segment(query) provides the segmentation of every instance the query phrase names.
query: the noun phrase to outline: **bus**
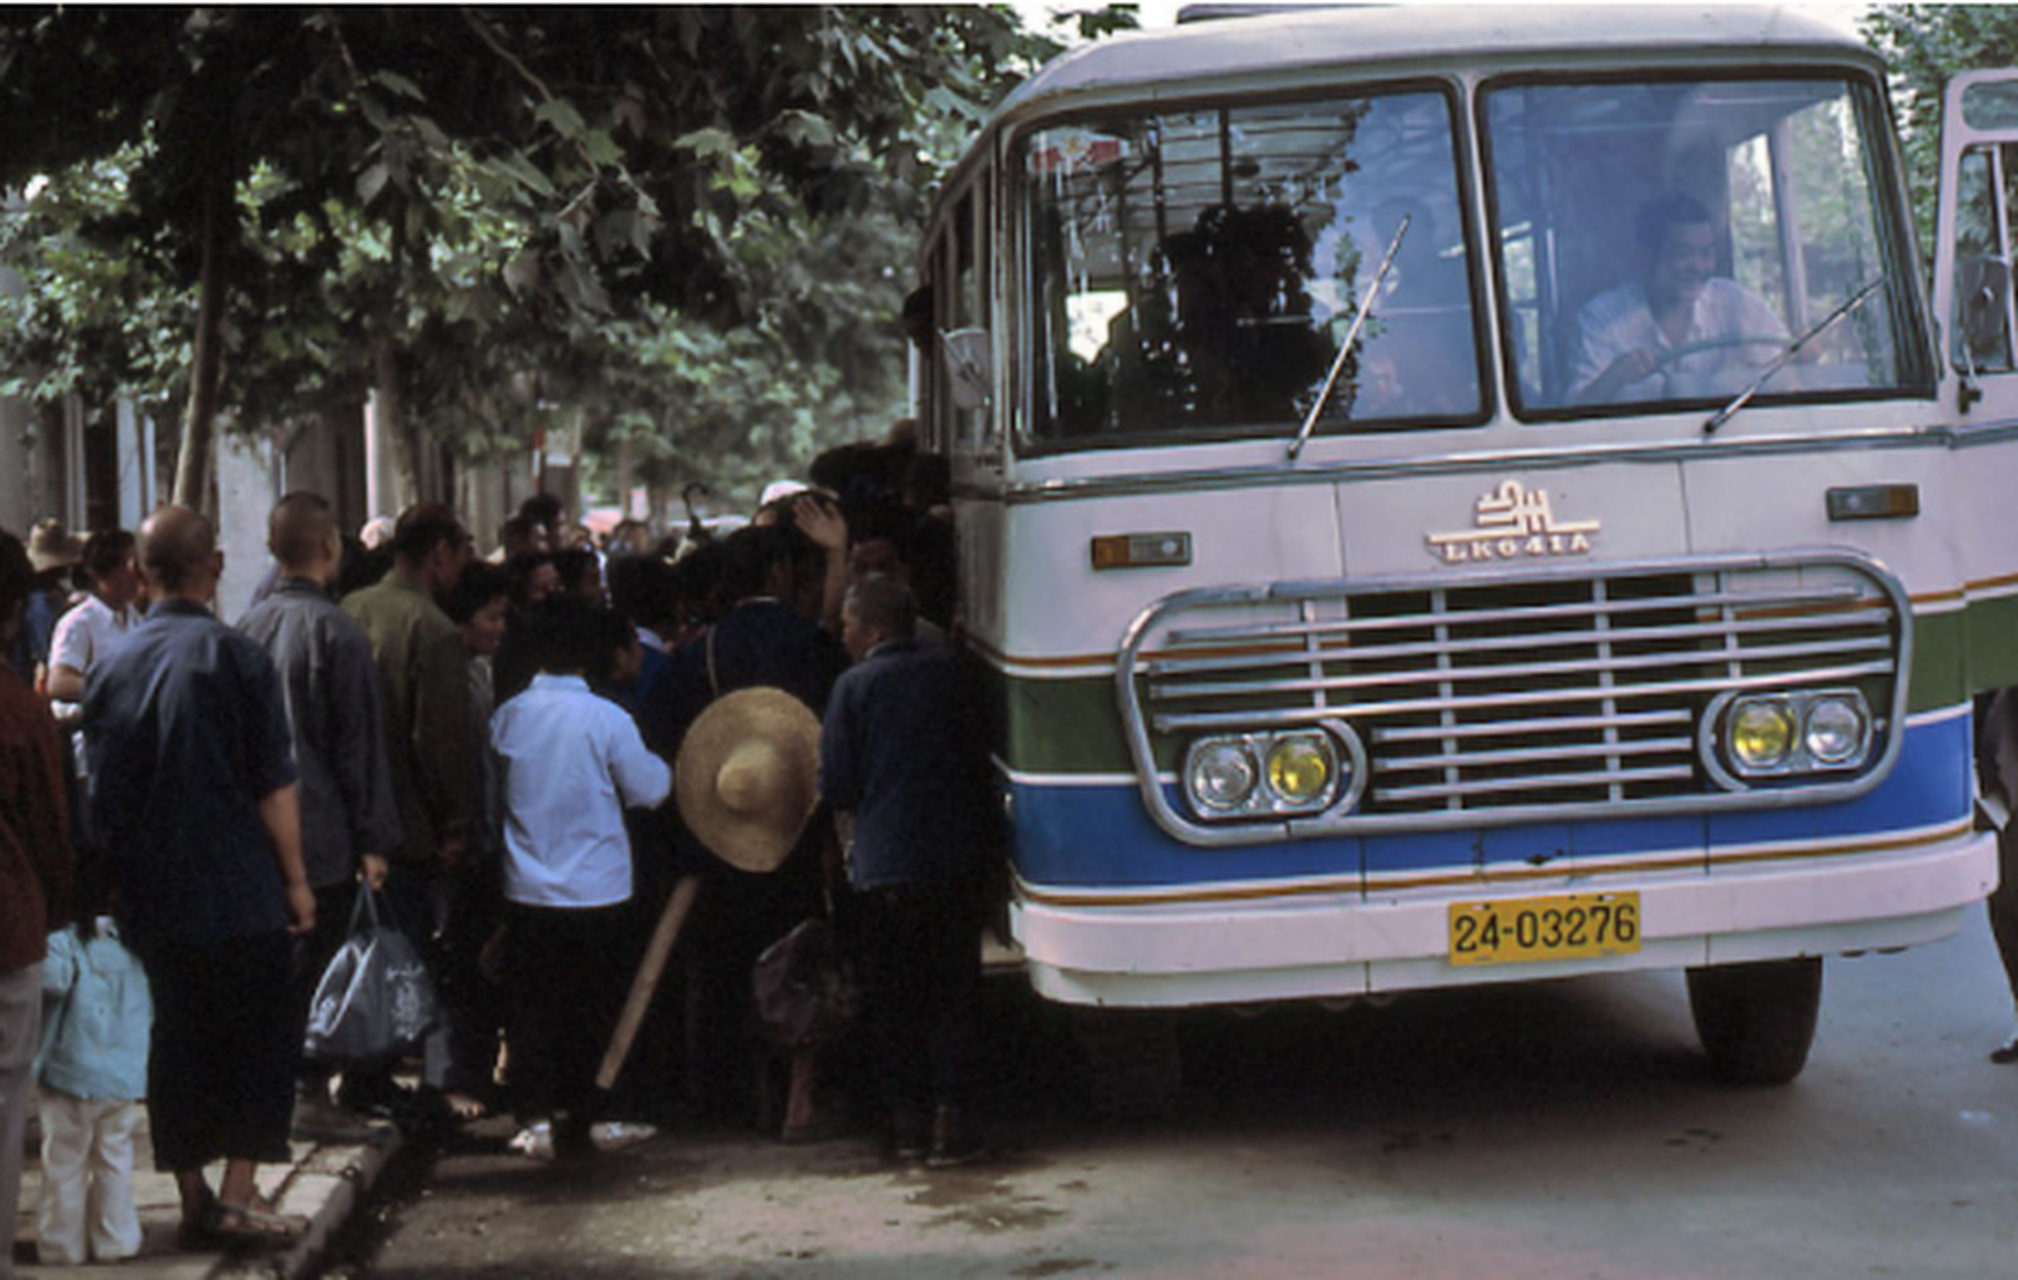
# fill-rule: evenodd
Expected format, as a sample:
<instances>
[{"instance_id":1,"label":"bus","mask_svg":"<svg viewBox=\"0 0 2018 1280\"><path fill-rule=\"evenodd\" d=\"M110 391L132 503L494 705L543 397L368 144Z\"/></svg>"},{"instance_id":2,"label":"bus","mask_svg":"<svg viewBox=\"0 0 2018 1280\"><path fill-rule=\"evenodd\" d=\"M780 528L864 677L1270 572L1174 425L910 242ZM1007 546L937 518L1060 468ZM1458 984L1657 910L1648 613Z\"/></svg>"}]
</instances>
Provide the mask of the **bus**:
<instances>
[{"instance_id":1,"label":"bus","mask_svg":"<svg viewBox=\"0 0 2018 1280\"><path fill-rule=\"evenodd\" d=\"M2018 540L2002 522L2018 489L2018 397L2005 199L2018 185L2018 78L1987 72L1955 86L1933 274L1922 271L1882 61L1852 38L1786 10L1698 8L1339 8L1238 17L1119 37L1061 55L1001 103L943 187L920 256L917 390L924 445L951 459L965 635L992 671L1003 721L994 756L1010 823L1011 927L1034 987L1050 1000L1112 1012L1382 998L1395 993L1648 969L1681 970L1708 1064L1728 1079L1772 1084L1798 1075L1812 1046L1825 956L1899 949L1949 936L1996 882L1995 832L1976 815L1971 695L2018 679Z\"/></svg>"}]
</instances>

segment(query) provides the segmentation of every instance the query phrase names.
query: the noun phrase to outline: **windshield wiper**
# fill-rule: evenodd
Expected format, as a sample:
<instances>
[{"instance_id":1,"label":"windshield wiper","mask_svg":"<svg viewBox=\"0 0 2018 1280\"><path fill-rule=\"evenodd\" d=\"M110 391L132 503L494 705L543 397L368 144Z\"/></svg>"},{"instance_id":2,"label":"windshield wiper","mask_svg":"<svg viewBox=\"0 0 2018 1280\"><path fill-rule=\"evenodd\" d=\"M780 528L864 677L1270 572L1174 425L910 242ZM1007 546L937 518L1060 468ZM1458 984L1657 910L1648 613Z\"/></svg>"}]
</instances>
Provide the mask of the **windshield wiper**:
<instances>
[{"instance_id":1,"label":"windshield wiper","mask_svg":"<svg viewBox=\"0 0 2018 1280\"><path fill-rule=\"evenodd\" d=\"M1288 450L1288 461L1296 460L1327 406L1335 384L1365 322L1372 313L1380 295L1380 289L1412 220L1412 214L1404 214L1371 283L1364 303L1355 316L1316 400Z\"/></svg>"},{"instance_id":2,"label":"windshield wiper","mask_svg":"<svg viewBox=\"0 0 2018 1280\"><path fill-rule=\"evenodd\" d=\"M1756 379L1705 423L1704 435L1712 434L1744 408L1769 380L1788 365L1803 348L1826 332L1858 307L1886 282L1887 276L1881 273L1821 320L1791 341L1784 351L1760 373Z\"/></svg>"}]
</instances>

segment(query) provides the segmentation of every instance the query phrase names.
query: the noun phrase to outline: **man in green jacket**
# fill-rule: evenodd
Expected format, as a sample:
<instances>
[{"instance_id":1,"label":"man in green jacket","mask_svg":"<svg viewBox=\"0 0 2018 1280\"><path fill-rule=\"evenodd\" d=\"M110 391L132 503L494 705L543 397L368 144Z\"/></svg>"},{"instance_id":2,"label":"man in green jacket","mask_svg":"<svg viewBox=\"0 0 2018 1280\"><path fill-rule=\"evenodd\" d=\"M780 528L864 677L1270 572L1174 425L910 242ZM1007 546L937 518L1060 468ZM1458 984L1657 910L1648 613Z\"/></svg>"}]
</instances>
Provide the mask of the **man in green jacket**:
<instances>
[{"instance_id":1,"label":"man in green jacket","mask_svg":"<svg viewBox=\"0 0 2018 1280\"><path fill-rule=\"evenodd\" d=\"M454 897L458 870L480 812L480 752L485 748L472 715L468 657L458 629L436 601L456 584L471 553L471 538L452 509L436 502L411 506L398 520L391 543L395 565L380 583L351 594L341 604L367 635L378 670L387 755L404 841L391 852L385 893L397 924L441 970L432 946ZM376 1110L394 1102L389 1073L346 1072L344 1103ZM437 1025L426 1046L426 1080L437 1083L450 1073L451 1027Z\"/></svg>"}]
</instances>

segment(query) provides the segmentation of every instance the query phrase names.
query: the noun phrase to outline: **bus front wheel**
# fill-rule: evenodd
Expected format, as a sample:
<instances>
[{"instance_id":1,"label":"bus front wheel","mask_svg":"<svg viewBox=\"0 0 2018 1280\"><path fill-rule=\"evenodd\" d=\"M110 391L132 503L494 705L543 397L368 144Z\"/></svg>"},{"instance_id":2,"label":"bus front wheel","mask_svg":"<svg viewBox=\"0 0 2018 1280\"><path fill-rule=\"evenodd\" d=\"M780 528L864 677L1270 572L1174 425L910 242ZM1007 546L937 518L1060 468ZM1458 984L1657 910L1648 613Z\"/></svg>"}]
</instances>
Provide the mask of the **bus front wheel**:
<instances>
[{"instance_id":1,"label":"bus front wheel","mask_svg":"<svg viewBox=\"0 0 2018 1280\"><path fill-rule=\"evenodd\" d=\"M1686 977L1693 1020L1714 1074L1727 1081L1742 1084L1782 1084L1793 1080L1804 1068L1814 1037L1822 990L1822 962L1818 957L1691 969Z\"/></svg>"}]
</instances>

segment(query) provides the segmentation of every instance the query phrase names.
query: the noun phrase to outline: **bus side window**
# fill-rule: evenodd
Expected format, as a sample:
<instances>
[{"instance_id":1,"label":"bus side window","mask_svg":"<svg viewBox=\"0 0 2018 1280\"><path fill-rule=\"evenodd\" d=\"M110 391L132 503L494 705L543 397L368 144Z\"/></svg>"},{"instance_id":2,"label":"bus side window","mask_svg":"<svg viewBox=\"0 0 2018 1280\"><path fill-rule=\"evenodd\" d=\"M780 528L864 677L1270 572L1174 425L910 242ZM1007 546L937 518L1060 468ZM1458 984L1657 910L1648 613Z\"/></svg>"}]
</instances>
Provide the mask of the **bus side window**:
<instances>
[{"instance_id":1,"label":"bus side window","mask_svg":"<svg viewBox=\"0 0 2018 1280\"><path fill-rule=\"evenodd\" d=\"M2018 147L1976 147L1960 157L1956 215L1956 315L1951 318L1951 356L1957 367L1974 372L2009 372L2013 367L2009 301L2009 228L2005 211L2018 191L2018 173L2013 172ZM1996 198L2001 188L2005 199Z\"/></svg>"}]
</instances>

